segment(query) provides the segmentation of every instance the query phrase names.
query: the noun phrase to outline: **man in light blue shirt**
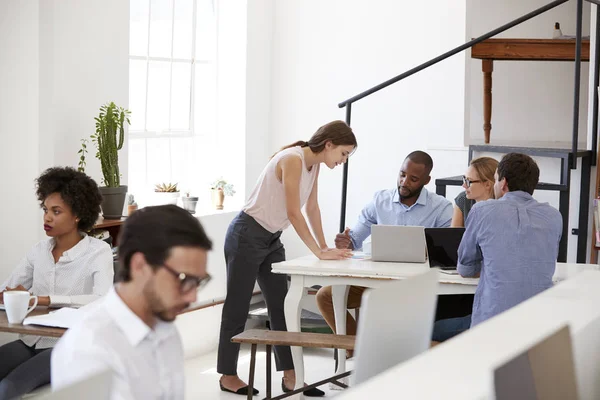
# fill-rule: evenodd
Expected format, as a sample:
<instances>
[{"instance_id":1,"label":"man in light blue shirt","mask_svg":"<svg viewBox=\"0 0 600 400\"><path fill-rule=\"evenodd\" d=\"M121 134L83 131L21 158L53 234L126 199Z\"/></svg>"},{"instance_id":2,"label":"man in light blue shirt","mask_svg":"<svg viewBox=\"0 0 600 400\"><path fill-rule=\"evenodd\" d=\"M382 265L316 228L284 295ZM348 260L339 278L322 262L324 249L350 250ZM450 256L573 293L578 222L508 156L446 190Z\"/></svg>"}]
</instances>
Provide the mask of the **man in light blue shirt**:
<instances>
[{"instance_id":1,"label":"man in light blue shirt","mask_svg":"<svg viewBox=\"0 0 600 400\"><path fill-rule=\"evenodd\" d=\"M557 210L546 203L540 203L531 197L539 178L539 168L532 158L523 154L511 153L504 156L500 162L496 171L494 188L496 200L485 201L476 203L469 214L467 228L461 242L458 253L458 272L465 277L480 277L474 300L472 315L466 317L449 319L436 322L432 340L437 341L444 341L530 298L552 286L552 279L555 269L562 229L562 216Z\"/></svg>"},{"instance_id":2,"label":"man in light blue shirt","mask_svg":"<svg viewBox=\"0 0 600 400\"><path fill-rule=\"evenodd\" d=\"M372 201L364 207L353 230L347 229L336 236L335 243L337 248L361 249L364 241L371 233L371 226L375 224L409 226L440 227L449 227L452 219L453 207L451 202L445 198L430 192L423 187L431 181L430 173L433 167L433 161L427 153L420 151L414 151L407 156L402 165L397 181L397 188L377 191ZM320 289L317 295L317 303L322 314L330 327L335 331L335 321L331 293L331 285ZM364 288L352 286L349 291L348 300L348 308L355 308L359 306ZM349 313L347 319L347 334L356 335L356 322Z\"/></svg>"}]
</instances>

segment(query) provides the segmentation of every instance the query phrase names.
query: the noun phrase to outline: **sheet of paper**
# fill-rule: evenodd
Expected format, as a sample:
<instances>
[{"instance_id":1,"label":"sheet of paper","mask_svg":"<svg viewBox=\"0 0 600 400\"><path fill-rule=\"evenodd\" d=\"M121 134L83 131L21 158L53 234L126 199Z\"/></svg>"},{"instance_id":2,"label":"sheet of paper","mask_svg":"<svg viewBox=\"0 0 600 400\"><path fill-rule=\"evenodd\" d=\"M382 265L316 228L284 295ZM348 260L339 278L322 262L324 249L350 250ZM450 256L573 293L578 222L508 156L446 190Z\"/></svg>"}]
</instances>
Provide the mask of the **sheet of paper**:
<instances>
[{"instance_id":1,"label":"sheet of paper","mask_svg":"<svg viewBox=\"0 0 600 400\"><path fill-rule=\"evenodd\" d=\"M79 322L83 314L78 309L65 307L55 311L52 311L48 314L36 316L28 317L23 321L23 325L38 325L63 328L69 328L78 322Z\"/></svg>"}]
</instances>

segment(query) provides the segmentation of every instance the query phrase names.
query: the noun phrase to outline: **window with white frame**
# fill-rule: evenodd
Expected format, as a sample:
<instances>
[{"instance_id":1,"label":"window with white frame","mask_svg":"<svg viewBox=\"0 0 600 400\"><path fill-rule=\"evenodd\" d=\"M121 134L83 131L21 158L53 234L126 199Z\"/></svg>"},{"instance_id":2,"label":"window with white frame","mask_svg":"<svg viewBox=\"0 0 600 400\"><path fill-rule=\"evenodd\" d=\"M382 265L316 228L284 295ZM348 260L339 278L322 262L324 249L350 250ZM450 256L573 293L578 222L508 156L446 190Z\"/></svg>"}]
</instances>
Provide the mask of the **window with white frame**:
<instances>
[{"instance_id":1,"label":"window with white frame","mask_svg":"<svg viewBox=\"0 0 600 400\"><path fill-rule=\"evenodd\" d=\"M142 199L150 193L156 184L166 182L178 183L181 190L194 192L200 190L196 172L202 167L197 162L215 140L217 113L216 107L217 57L217 20L214 0L130 0L129 108L132 113L129 131L129 192ZM149 204L147 197L142 203Z\"/></svg>"}]
</instances>

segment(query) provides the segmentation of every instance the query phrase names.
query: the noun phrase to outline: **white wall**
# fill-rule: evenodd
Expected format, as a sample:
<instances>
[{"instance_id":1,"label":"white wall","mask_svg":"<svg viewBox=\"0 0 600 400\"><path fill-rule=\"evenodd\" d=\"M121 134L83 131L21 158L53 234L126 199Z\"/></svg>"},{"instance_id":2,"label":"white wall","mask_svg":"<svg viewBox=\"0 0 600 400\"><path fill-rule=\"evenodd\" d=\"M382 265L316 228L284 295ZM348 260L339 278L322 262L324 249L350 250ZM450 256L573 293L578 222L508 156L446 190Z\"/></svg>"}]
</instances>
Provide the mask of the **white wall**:
<instances>
[{"instance_id":1,"label":"white wall","mask_svg":"<svg viewBox=\"0 0 600 400\"><path fill-rule=\"evenodd\" d=\"M76 166L78 161L77 152L80 147L80 139L89 137L95 130L94 117L98 115L100 106L113 100L118 106L128 108L129 47L129 1L116 0L83 2L79 0L42 0L40 4L40 94L40 169L56 165ZM101 184L102 175L99 160L95 159L95 148L92 144L88 155L86 172ZM123 184L127 183L127 148L126 143L119 153L119 164Z\"/></svg>"},{"instance_id":2,"label":"white wall","mask_svg":"<svg viewBox=\"0 0 600 400\"><path fill-rule=\"evenodd\" d=\"M572 130L574 62L530 62L494 61L492 123L491 144L497 140L515 143L526 141L554 141L570 143ZM466 38L470 40L548 3L546 0L512 0L500 2L491 0L467 0L467 23L469 27ZM497 36L504 38L551 38L555 22L559 22L564 35L574 35L576 22L576 1L570 1ZM466 132L466 144L476 140L483 141L483 75L481 71L481 60L470 59L468 63L470 71L466 84L468 110L470 114L470 132ZM588 63L582 63L581 76L579 139L581 143L586 143L587 128L588 78ZM583 35L589 35L590 4L585 1L583 17Z\"/></svg>"},{"instance_id":3,"label":"white wall","mask_svg":"<svg viewBox=\"0 0 600 400\"><path fill-rule=\"evenodd\" d=\"M226 295L226 270L223 249L226 231L229 224L236 214L235 212L198 217L213 245L213 249L209 254L207 262L207 270L212 278L206 287L199 293L197 301L199 303L221 300ZM214 349L218 343L222 305L204 309L182 315L177 318L176 323L183 341L186 358L206 353Z\"/></svg>"},{"instance_id":4,"label":"white wall","mask_svg":"<svg viewBox=\"0 0 600 400\"><path fill-rule=\"evenodd\" d=\"M246 135L245 152L246 156L245 185L244 199L248 197L255 185L257 179L272 153L269 138L270 130L272 55L274 16L274 0L250 1L247 4L246 81L246 124L245 131Z\"/></svg>"},{"instance_id":5,"label":"white wall","mask_svg":"<svg viewBox=\"0 0 600 400\"><path fill-rule=\"evenodd\" d=\"M38 3L33 1L10 0L0 2L0 52L2 59L0 63L0 138L4 144L0 148L0 168L3 172L3 196L0 205L0 218L5 226L0 233L0 246L2 253L0 260L0 281L2 281L35 240L39 230L40 212L34 192L34 180L38 174L38 137L39 68L39 27L38 23L39 13Z\"/></svg>"},{"instance_id":6,"label":"white wall","mask_svg":"<svg viewBox=\"0 0 600 400\"><path fill-rule=\"evenodd\" d=\"M449 7L446 1L420 2L381 0L375 2L306 0L275 2L271 77L271 150L299 139L308 139L320 125L332 120L345 118L344 110L337 109L337 103L398 74L462 43L465 36L465 5L462 0ZM434 159L433 178L463 173L467 153L463 149L464 119L465 55L459 55L357 103L353 107L352 126L358 138L358 151L351 157L349 169L347 224L352 225L362 207L369 201L376 190L395 187L398 170L408 152L419 149L429 151ZM319 199L322 211L325 232L331 247L339 222L342 167L332 171L325 169L321 171ZM285 235L288 257L306 253L294 233L289 230Z\"/></svg>"},{"instance_id":7,"label":"white wall","mask_svg":"<svg viewBox=\"0 0 600 400\"><path fill-rule=\"evenodd\" d=\"M94 131L94 118L103 102L112 101L127 108L128 89L129 1L111 0L87 2L72 0L30 0L25 1L4 1L0 3L0 49L3 61L0 65L1 86L0 97L0 133L6 144L0 157L5 174L5 185L14 195L5 197L1 207L6 227L0 234L3 253L0 263L0 281L5 279L28 248L44 236L41 226L41 214L35 197L33 181L41 171L51 166L77 166L80 138L89 137ZM100 184L101 177L99 161L94 158L95 150L92 145L88 159L87 172ZM123 182L127 183L127 150L125 146L119 154Z\"/></svg>"}]
</instances>

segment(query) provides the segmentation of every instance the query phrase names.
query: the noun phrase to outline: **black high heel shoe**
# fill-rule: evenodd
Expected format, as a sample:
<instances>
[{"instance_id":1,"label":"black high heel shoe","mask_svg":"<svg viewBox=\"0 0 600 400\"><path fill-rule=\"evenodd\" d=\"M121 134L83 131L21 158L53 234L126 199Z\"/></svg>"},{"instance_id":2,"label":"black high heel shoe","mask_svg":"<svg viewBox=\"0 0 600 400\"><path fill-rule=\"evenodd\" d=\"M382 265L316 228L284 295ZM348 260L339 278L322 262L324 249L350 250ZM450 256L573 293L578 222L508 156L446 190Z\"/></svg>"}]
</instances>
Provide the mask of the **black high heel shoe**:
<instances>
[{"instance_id":1,"label":"black high heel shoe","mask_svg":"<svg viewBox=\"0 0 600 400\"><path fill-rule=\"evenodd\" d=\"M321 397L325 395L325 392L324 392L317 388L311 388L311 389L304 391L303 394L308 397ZM285 386L284 379L283 377L281 383L282 391L286 393L293 391L293 389L289 389Z\"/></svg>"},{"instance_id":2,"label":"black high heel shoe","mask_svg":"<svg viewBox=\"0 0 600 400\"><path fill-rule=\"evenodd\" d=\"M248 386L243 387L238 389L237 391L233 391L228 389L224 387L220 381L219 380L220 389L225 392L247 396L248 394ZM253 388L253 395L255 395L259 394L259 390Z\"/></svg>"}]
</instances>

